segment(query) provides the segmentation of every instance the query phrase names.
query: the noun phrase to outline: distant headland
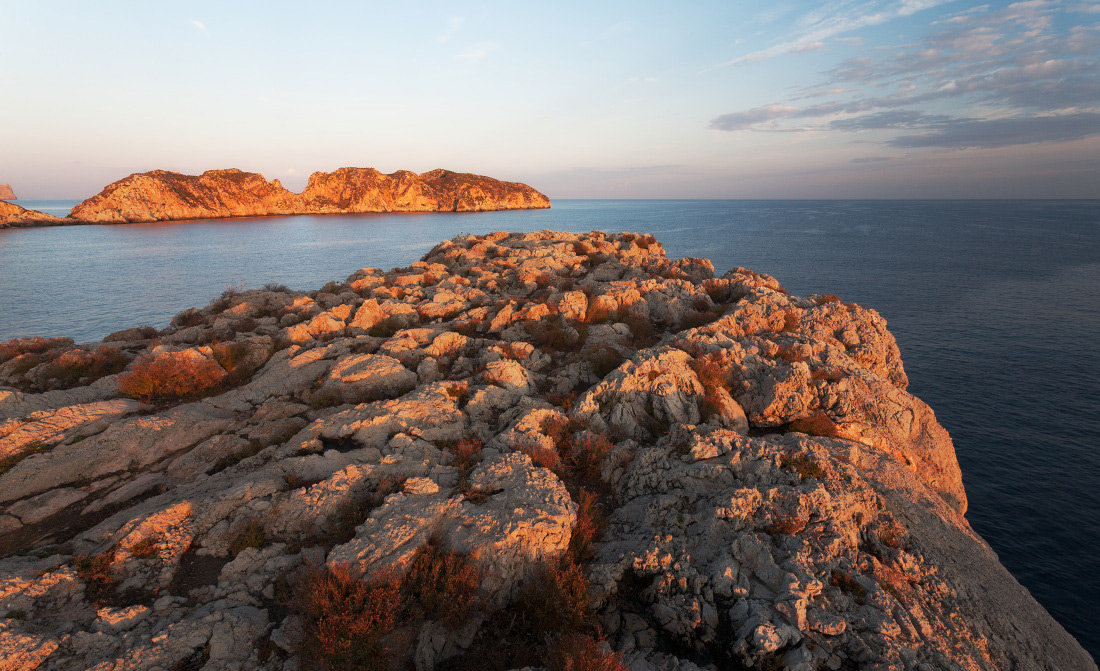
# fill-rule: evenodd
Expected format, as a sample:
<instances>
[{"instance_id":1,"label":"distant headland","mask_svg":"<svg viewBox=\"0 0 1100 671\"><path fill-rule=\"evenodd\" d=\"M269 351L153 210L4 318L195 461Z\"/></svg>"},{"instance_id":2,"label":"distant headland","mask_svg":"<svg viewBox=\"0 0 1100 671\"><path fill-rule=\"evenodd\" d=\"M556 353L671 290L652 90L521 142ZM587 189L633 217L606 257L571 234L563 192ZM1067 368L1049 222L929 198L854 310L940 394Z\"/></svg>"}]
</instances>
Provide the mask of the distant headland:
<instances>
[{"instance_id":1,"label":"distant headland","mask_svg":"<svg viewBox=\"0 0 1100 671\"><path fill-rule=\"evenodd\" d=\"M17 200L17 197L14 192L12 188L9 184L0 184L0 200Z\"/></svg>"},{"instance_id":2,"label":"distant headland","mask_svg":"<svg viewBox=\"0 0 1100 671\"><path fill-rule=\"evenodd\" d=\"M133 174L108 186L99 194L82 202L64 219L5 203L0 205L0 227L10 227L98 223L113 224L273 215L415 212L464 212L550 208L550 199L525 184L502 181L488 177L439 169L420 174L404 171L385 174L371 168L342 168L330 173L318 172L312 174L304 191L297 194L285 189L278 179L269 181L261 174L232 169L207 171L195 176L160 170Z\"/></svg>"}]
</instances>

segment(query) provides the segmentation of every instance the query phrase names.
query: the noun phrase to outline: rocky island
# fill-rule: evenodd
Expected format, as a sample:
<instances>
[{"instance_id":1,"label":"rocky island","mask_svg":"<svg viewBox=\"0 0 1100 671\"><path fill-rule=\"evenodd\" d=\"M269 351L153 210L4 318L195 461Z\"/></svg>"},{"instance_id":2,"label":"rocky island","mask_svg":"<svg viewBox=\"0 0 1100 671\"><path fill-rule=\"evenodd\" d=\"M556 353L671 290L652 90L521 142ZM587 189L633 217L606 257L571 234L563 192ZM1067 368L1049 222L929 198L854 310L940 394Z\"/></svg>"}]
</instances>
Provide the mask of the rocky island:
<instances>
[{"instance_id":1,"label":"rocky island","mask_svg":"<svg viewBox=\"0 0 1100 671\"><path fill-rule=\"evenodd\" d=\"M11 186L7 184L0 184L0 200L18 200Z\"/></svg>"},{"instance_id":2,"label":"rocky island","mask_svg":"<svg viewBox=\"0 0 1100 671\"><path fill-rule=\"evenodd\" d=\"M131 175L108 186L99 194L82 202L64 219L28 210L3 216L0 227L35 226L51 223L101 223L111 224L276 215L418 212L473 212L518 209L550 208L549 198L525 184L501 181L483 176L439 169L420 174L402 170L388 175L370 168L342 168L330 173L316 172L311 175L304 192L297 194L285 189L279 180L268 181L262 175L233 169L207 171L198 177L160 170Z\"/></svg>"},{"instance_id":3,"label":"rocky island","mask_svg":"<svg viewBox=\"0 0 1100 671\"><path fill-rule=\"evenodd\" d=\"M0 344L0 661L1 669L335 669L500 670L524 668L677 671L704 669L1097 669L1090 657L1005 569L964 518L967 500L951 440L929 407L911 394L897 346L880 314L830 295L792 296L774 278L737 267L718 278L706 259L669 259L652 235L541 233L460 237L440 244L413 266L385 271L369 267L307 294L276 286L225 294L206 307L177 314L169 328L131 327L90 346L63 339L26 338ZM259 182L241 172L242 190L267 203ZM333 208L364 200L333 194Z\"/></svg>"}]
</instances>

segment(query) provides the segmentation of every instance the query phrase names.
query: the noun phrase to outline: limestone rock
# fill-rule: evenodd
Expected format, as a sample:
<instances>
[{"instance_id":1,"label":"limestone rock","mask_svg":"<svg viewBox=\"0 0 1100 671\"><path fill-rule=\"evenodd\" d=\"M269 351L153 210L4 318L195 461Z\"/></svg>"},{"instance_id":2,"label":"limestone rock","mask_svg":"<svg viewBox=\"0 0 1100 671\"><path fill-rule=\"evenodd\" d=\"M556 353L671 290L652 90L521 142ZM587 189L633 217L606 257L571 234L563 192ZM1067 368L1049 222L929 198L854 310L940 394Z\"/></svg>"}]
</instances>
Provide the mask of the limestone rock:
<instances>
[{"instance_id":1,"label":"limestone rock","mask_svg":"<svg viewBox=\"0 0 1100 671\"><path fill-rule=\"evenodd\" d=\"M73 389L36 393L0 387L0 627L0 668L174 669L289 671L322 663L296 658L309 623L294 594L319 567L345 567L359 580L402 574L425 545L462 554L478 573L474 611L458 626L426 613L385 636L413 667L469 666L476 655L555 643L542 632L513 635L531 617L532 589L546 611L567 611L564 595L547 604L544 579L568 575L606 639L600 644L636 671L698 671L703 668L845 669L1097 669L1090 658L1005 570L963 517L967 503L952 443L930 409L909 392L900 353L880 314L827 296L790 297L774 278L737 267L717 279L705 259L669 259L652 235L544 232L464 236L441 243L408 269L364 269L307 295L278 289L229 293L204 308L184 311L158 336L138 327L110 337L130 354L216 359L227 373L208 398L167 399L150 406L119 397L116 375ZM305 195L292 194L256 175L224 171L193 177L140 175L107 191L99 213L109 221L149 216L234 216L301 204L326 212L362 208L465 208L524 203L466 176L348 171L313 177ZM29 345L74 352L81 346L64 339L3 344L0 383L19 385Z\"/></svg>"},{"instance_id":2,"label":"limestone rock","mask_svg":"<svg viewBox=\"0 0 1100 671\"><path fill-rule=\"evenodd\" d=\"M69 217L79 222L118 223L291 214L391 212L476 211L511 209L547 208L551 204L546 197L524 184L504 182L477 175L436 170L418 175L405 170L386 175L370 168L342 168L332 173L314 172L301 195L287 191L278 180L269 182L261 175L233 169L208 171L196 177L161 170L131 175L108 186L101 193L76 206Z\"/></svg>"}]
</instances>

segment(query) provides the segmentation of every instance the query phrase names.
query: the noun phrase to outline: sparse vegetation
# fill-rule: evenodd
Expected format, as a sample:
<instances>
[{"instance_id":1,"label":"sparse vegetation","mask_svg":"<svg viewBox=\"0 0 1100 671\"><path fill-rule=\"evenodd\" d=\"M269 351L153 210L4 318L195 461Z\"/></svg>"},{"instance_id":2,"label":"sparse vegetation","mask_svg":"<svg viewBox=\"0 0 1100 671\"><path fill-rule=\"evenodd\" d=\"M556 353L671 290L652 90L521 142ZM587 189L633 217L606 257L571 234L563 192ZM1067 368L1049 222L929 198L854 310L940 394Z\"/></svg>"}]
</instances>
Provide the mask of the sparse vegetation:
<instances>
[{"instance_id":1,"label":"sparse vegetation","mask_svg":"<svg viewBox=\"0 0 1100 671\"><path fill-rule=\"evenodd\" d=\"M229 549L231 556L235 557L248 548L261 549L267 544L267 536L263 524L255 519L247 523L240 531L234 540L230 545Z\"/></svg>"},{"instance_id":2,"label":"sparse vegetation","mask_svg":"<svg viewBox=\"0 0 1100 671\"><path fill-rule=\"evenodd\" d=\"M780 467L785 470L795 470L803 481L809 478L821 479L825 473L821 466L813 459L807 455L803 454L799 454L794 456L784 455L780 456Z\"/></svg>"},{"instance_id":3,"label":"sparse vegetation","mask_svg":"<svg viewBox=\"0 0 1100 671\"><path fill-rule=\"evenodd\" d=\"M165 402L208 395L219 389L226 376L226 370L212 359L171 354L152 355L146 354L139 358L132 369L119 377L118 386L120 394L148 402Z\"/></svg>"},{"instance_id":4,"label":"sparse vegetation","mask_svg":"<svg viewBox=\"0 0 1100 671\"><path fill-rule=\"evenodd\" d=\"M837 438L842 437L839 426L823 411L817 410L809 417L796 420L790 423L790 430L804 433L810 435L832 438Z\"/></svg>"}]
</instances>

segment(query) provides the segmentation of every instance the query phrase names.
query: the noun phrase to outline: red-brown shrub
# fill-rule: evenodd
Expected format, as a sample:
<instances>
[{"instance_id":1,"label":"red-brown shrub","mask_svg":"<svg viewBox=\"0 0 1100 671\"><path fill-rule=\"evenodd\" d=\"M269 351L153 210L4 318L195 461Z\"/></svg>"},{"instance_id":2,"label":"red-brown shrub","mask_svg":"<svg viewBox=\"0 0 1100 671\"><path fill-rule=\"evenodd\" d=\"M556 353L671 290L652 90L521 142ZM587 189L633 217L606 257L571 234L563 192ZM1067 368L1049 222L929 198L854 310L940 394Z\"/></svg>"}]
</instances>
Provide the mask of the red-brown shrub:
<instances>
[{"instance_id":1,"label":"red-brown shrub","mask_svg":"<svg viewBox=\"0 0 1100 671\"><path fill-rule=\"evenodd\" d=\"M548 671L628 671L620 654L607 650L597 641L589 636L574 632L570 632L560 637L556 643L550 647L550 653L547 663Z\"/></svg>"},{"instance_id":2,"label":"red-brown shrub","mask_svg":"<svg viewBox=\"0 0 1100 671\"><path fill-rule=\"evenodd\" d=\"M818 410L813 413L810 417L796 420L790 423L790 430L796 431L812 435L833 438L841 437L841 433L839 427L825 412Z\"/></svg>"},{"instance_id":3,"label":"red-brown shrub","mask_svg":"<svg viewBox=\"0 0 1100 671\"><path fill-rule=\"evenodd\" d=\"M573 466L579 476L587 479L594 480L600 477L604 461L614 447L609 438L604 435L591 432L585 432L572 441L571 457Z\"/></svg>"},{"instance_id":4,"label":"red-brown shrub","mask_svg":"<svg viewBox=\"0 0 1100 671\"><path fill-rule=\"evenodd\" d=\"M313 668L338 670L367 669L374 671L388 670L395 653L384 637L396 627L398 610L395 606L400 603L400 577L388 574L366 581L355 578L348 567L338 565L312 570L297 591L294 606L303 619L304 634L299 653L302 660L308 660Z\"/></svg>"},{"instance_id":5,"label":"red-brown shrub","mask_svg":"<svg viewBox=\"0 0 1100 671\"><path fill-rule=\"evenodd\" d=\"M480 604L477 594L481 578L480 572L467 557L451 552L444 552L436 542L430 542L418 550L400 587L404 604L404 617L415 621L425 619L437 620L455 630L465 624L471 613Z\"/></svg>"},{"instance_id":6,"label":"red-brown shrub","mask_svg":"<svg viewBox=\"0 0 1100 671\"><path fill-rule=\"evenodd\" d=\"M124 395L147 401L165 401L206 395L216 390L226 377L226 371L214 360L170 353L158 355L142 355L131 370L121 376L118 381L119 392Z\"/></svg>"},{"instance_id":7,"label":"red-brown shrub","mask_svg":"<svg viewBox=\"0 0 1100 671\"><path fill-rule=\"evenodd\" d=\"M568 555L577 563L583 563L593 556L592 543L600 537L606 528L606 521L599 507L598 496L582 488L578 491L578 508L576 521L567 550Z\"/></svg>"},{"instance_id":8,"label":"red-brown shrub","mask_svg":"<svg viewBox=\"0 0 1100 671\"><path fill-rule=\"evenodd\" d=\"M520 628L540 638L547 634L557 634L581 628L588 623L588 582L582 567L566 557L553 564L538 564L530 579L519 591L514 606Z\"/></svg>"},{"instance_id":9,"label":"red-brown shrub","mask_svg":"<svg viewBox=\"0 0 1100 671\"><path fill-rule=\"evenodd\" d=\"M100 345L95 351L76 349L67 351L46 365L44 369L44 376L54 387L67 388L81 384L89 384L103 377L122 371L128 363L128 358L115 348Z\"/></svg>"},{"instance_id":10,"label":"red-brown shrub","mask_svg":"<svg viewBox=\"0 0 1100 671\"><path fill-rule=\"evenodd\" d=\"M42 354L51 350L73 345L73 341L68 338L53 338L49 339L41 337L23 337L0 343L0 364L25 354Z\"/></svg>"}]
</instances>

